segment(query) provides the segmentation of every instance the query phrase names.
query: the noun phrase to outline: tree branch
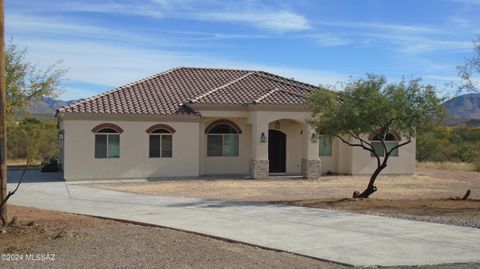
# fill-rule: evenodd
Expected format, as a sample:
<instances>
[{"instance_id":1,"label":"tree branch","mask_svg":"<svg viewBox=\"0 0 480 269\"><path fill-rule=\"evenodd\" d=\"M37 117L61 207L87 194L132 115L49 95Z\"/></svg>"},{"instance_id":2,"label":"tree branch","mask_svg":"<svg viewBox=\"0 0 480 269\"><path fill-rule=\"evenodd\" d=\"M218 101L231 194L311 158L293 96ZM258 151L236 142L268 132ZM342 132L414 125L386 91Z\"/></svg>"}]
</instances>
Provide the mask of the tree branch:
<instances>
[{"instance_id":1,"label":"tree branch","mask_svg":"<svg viewBox=\"0 0 480 269\"><path fill-rule=\"evenodd\" d=\"M12 196L16 193L19 188L20 184L21 184L26 171L30 164L30 159L27 159L27 161L26 165L25 165L21 175L15 189L13 191L9 191L7 195L4 199L0 204L0 208L4 208L3 207L11 197ZM4 220L2 215L2 224L5 225L6 225L8 221L5 218Z\"/></svg>"}]
</instances>

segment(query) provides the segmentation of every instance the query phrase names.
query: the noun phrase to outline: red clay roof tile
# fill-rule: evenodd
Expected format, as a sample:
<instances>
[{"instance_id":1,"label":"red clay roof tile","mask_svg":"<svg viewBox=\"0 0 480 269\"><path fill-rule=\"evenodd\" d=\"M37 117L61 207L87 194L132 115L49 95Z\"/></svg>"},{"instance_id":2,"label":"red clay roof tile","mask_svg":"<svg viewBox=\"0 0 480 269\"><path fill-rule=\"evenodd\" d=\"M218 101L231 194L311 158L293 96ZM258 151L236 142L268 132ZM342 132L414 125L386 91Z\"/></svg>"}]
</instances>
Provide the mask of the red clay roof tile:
<instances>
[{"instance_id":1,"label":"red clay roof tile","mask_svg":"<svg viewBox=\"0 0 480 269\"><path fill-rule=\"evenodd\" d=\"M314 86L260 71L180 67L122 86L113 90L75 103L71 105L60 108L58 112L85 113L145 114L172 115L195 115L194 111L183 104L193 103L214 104L284 104L303 105L309 92L315 90Z\"/></svg>"}]
</instances>

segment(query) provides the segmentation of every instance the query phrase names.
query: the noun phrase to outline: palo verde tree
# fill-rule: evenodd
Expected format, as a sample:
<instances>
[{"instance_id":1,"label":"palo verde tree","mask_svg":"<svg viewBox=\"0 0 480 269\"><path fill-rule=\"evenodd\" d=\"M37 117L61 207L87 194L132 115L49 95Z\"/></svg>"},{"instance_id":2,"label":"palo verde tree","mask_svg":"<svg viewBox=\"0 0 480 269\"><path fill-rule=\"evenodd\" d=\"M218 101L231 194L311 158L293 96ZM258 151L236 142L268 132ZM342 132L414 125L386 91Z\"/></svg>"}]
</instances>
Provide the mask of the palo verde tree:
<instances>
[{"instance_id":1,"label":"palo verde tree","mask_svg":"<svg viewBox=\"0 0 480 269\"><path fill-rule=\"evenodd\" d=\"M23 112L27 106L46 97L58 97L62 92L60 85L61 80L67 70L58 67L58 62L51 65L45 69L41 69L35 64L27 60L27 49L18 47L12 40L10 40L5 51L5 60L6 78L7 116L12 116L14 113Z\"/></svg>"},{"instance_id":2,"label":"palo verde tree","mask_svg":"<svg viewBox=\"0 0 480 269\"><path fill-rule=\"evenodd\" d=\"M470 58L466 59L465 64L457 67L458 73L463 82L459 89L464 89L480 93L480 36L478 36L477 39L473 40L474 50L474 55Z\"/></svg>"},{"instance_id":3,"label":"palo verde tree","mask_svg":"<svg viewBox=\"0 0 480 269\"><path fill-rule=\"evenodd\" d=\"M377 167L373 173L366 189L361 193L355 192L353 198L367 198L378 189L374 184L378 176L387 166L390 156L401 147L411 143L417 129L432 126L441 121L444 113L441 104L441 100L437 97L433 86L422 85L420 79L395 83L388 83L383 76L369 74L366 78L350 81L339 91L331 87L321 86L309 97L308 104L314 110L310 122L319 134L330 135L339 139L349 146L362 148L376 158ZM395 146L391 146L386 142L393 134L401 139ZM375 147L370 137L381 143Z\"/></svg>"},{"instance_id":4,"label":"palo verde tree","mask_svg":"<svg viewBox=\"0 0 480 269\"><path fill-rule=\"evenodd\" d=\"M40 139L45 130L44 126L25 121L22 123L13 116L16 114L24 113L27 106L46 97L56 97L61 92L60 83L63 76L67 71L58 67L58 62L51 65L44 69L39 68L37 64L32 63L27 60L27 49L18 47L11 39L5 50L5 69L6 93L7 137L11 135L16 135L11 139L22 145L23 149L23 153L27 161L26 169L31 160L37 159L40 152L45 151L41 148L45 145ZM8 199L13 196L20 185L21 181L20 179L15 189L4 196L2 192L0 196L0 219L4 226L7 224L7 203ZM7 151L9 151L9 144L7 139ZM24 170L22 177L26 171Z\"/></svg>"}]
</instances>

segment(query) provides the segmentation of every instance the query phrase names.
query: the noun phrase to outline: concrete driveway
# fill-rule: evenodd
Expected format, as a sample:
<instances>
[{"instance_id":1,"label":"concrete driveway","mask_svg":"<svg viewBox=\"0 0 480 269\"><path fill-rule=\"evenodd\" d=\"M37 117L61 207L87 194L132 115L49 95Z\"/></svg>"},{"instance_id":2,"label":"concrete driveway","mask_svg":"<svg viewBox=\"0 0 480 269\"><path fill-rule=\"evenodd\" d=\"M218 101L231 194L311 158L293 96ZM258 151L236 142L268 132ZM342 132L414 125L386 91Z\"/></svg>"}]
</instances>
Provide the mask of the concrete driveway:
<instances>
[{"instance_id":1,"label":"concrete driveway","mask_svg":"<svg viewBox=\"0 0 480 269\"><path fill-rule=\"evenodd\" d=\"M80 184L69 184L56 180L50 180L31 180L21 186L19 191L12 200L13 204L67 212L133 221L174 228L251 244L273 249L291 252L324 260L328 260L351 265L414 265L471 262L480 262L480 230L478 229L373 216L330 210L286 206L177 197L151 196L90 188ZM8 188L13 188L14 183L10 183Z\"/></svg>"}]
</instances>

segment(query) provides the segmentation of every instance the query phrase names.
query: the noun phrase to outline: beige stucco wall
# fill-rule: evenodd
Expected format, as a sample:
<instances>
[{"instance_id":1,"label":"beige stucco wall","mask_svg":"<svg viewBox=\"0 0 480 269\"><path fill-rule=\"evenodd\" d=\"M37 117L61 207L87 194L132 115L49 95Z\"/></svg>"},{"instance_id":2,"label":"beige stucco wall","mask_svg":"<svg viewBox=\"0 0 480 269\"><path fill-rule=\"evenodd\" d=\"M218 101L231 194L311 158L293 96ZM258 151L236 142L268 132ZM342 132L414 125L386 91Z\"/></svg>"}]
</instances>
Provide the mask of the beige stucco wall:
<instances>
[{"instance_id":1,"label":"beige stucco wall","mask_svg":"<svg viewBox=\"0 0 480 269\"><path fill-rule=\"evenodd\" d=\"M66 180L97 179L138 178L170 177L181 176L199 176L198 146L199 128L198 122L127 121L104 121L82 120L64 120L63 125L65 132L65 139L64 176ZM94 135L91 130L97 125L105 122L113 123L121 127L124 131L120 136L120 158L114 159L94 159ZM168 124L177 131L173 136L173 158L149 158L149 137L146 131L152 125L161 123Z\"/></svg>"},{"instance_id":2,"label":"beige stucco wall","mask_svg":"<svg viewBox=\"0 0 480 269\"><path fill-rule=\"evenodd\" d=\"M415 174L415 166L416 164L415 159L416 141L414 137L411 143L407 145L403 146L399 148L399 157L390 157L388 161L388 165L382 172L382 174L394 174L398 175L407 174ZM352 148L352 174L371 174L376 169L377 165L377 161L375 157L371 157L369 152L358 147ZM406 142L405 137L399 143Z\"/></svg>"},{"instance_id":3,"label":"beige stucco wall","mask_svg":"<svg viewBox=\"0 0 480 269\"><path fill-rule=\"evenodd\" d=\"M268 143L260 143L261 132L268 136L268 129L275 129L275 121L281 122L279 130L287 134L287 174L301 174L301 159L314 160L321 160L322 173L332 172L342 174L371 174L376 167L376 159L370 157L370 153L360 148L353 148L345 144L338 139L333 139L332 156L319 158L319 143L312 141L311 137L314 131L305 121L309 116L310 112L278 111L201 111L202 118L190 121L158 120L92 120L66 119L60 122L64 132L64 157L63 162L64 176L67 180L136 178L175 177L195 177L201 175L214 175L227 174L248 175L250 160L268 160ZM212 122L221 119L227 119L236 123L241 129L239 144L239 157L207 157L207 137L204 129ZM100 123L114 123L124 130L120 137L120 159L94 159L94 135L91 130ZM160 123L170 125L177 131L173 136L173 158L148 158L149 137L145 130L151 126ZM384 170L383 174L413 174L415 170L415 139L410 144L399 149L399 157L392 157L389 162L389 166Z\"/></svg>"}]
</instances>

